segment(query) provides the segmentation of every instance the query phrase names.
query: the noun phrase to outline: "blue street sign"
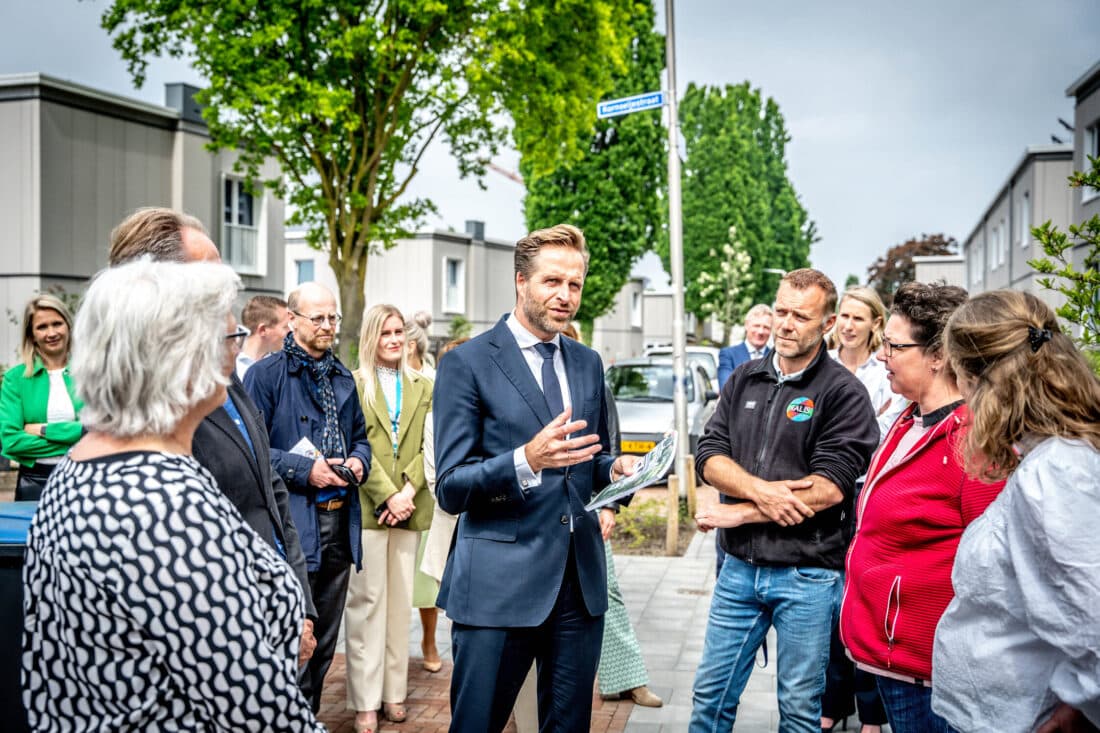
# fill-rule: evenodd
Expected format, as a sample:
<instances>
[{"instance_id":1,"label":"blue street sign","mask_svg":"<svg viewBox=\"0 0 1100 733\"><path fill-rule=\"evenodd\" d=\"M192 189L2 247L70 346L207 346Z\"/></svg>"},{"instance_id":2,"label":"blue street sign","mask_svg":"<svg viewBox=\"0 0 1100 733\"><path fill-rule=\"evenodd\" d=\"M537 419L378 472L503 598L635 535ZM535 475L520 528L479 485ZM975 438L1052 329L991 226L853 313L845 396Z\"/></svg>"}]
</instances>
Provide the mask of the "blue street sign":
<instances>
[{"instance_id":1,"label":"blue street sign","mask_svg":"<svg viewBox=\"0 0 1100 733\"><path fill-rule=\"evenodd\" d=\"M602 119L612 117L624 115L634 112L659 108L665 104L665 94L662 90L619 99L606 101L598 103L597 108L598 117Z\"/></svg>"}]
</instances>

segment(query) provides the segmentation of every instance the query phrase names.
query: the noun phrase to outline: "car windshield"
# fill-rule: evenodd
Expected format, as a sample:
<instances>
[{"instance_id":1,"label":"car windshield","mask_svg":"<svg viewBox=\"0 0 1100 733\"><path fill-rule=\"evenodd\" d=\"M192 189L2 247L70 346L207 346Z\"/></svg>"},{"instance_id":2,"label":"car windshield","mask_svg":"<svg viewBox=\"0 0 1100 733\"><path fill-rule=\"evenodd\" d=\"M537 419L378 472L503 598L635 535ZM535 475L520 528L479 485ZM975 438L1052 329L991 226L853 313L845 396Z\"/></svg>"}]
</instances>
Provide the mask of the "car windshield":
<instances>
[{"instance_id":1,"label":"car windshield","mask_svg":"<svg viewBox=\"0 0 1100 733\"><path fill-rule=\"evenodd\" d=\"M673 400L674 375L671 363L653 365L621 365L610 367L606 375L615 400L664 402ZM692 381L689 375L685 375L686 401L691 402L694 398Z\"/></svg>"},{"instance_id":2,"label":"car windshield","mask_svg":"<svg viewBox=\"0 0 1100 733\"><path fill-rule=\"evenodd\" d=\"M695 351L688 349L685 354L688 362L695 363L701 366L709 378L713 380L717 380L717 364L712 353L705 351ZM646 352L647 355L660 356L672 356L672 350L668 348L661 348L657 349L651 349Z\"/></svg>"}]
</instances>

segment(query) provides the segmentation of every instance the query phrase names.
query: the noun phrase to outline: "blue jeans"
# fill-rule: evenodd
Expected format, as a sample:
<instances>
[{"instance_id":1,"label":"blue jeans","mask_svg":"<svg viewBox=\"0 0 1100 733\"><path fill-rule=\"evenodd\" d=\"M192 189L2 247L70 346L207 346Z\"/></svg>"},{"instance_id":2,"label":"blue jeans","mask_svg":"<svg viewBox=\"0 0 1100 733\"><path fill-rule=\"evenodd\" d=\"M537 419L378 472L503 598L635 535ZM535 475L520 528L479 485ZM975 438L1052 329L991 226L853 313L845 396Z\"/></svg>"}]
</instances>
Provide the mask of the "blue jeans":
<instances>
[{"instance_id":1,"label":"blue jeans","mask_svg":"<svg viewBox=\"0 0 1100 733\"><path fill-rule=\"evenodd\" d=\"M781 733L820 733L820 698L823 693L830 646L830 633L838 612L842 583L842 571L807 567L756 567L728 554L715 586L701 661L695 679L690 733L728 733L735 721L739 699L751 673L757 652L773 623L777 632L777 683Z\"/></svg>"},{"instance_id":2,"label":"blue jeans","mask_svg":"<svg viewBox=\"0 0 1100 733\"><path fill-rule=\"evenodd\" d=\"M947 721L933 712L931 708L932 688L920 684L907 682L883 676L875 675L880 695L885 707L892 733L958 733Z\"/></svg>"}]
</instances>

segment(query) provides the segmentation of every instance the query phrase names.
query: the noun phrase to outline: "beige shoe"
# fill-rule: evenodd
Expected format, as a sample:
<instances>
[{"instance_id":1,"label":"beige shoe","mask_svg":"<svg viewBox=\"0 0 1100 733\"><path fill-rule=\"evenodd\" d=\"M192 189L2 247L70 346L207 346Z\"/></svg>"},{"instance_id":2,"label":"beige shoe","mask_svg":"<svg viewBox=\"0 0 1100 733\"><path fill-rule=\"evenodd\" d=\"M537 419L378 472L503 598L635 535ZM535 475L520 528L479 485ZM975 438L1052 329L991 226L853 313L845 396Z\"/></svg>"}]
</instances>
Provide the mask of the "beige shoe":
<instances>
[{"instance_id":1,"label":"beige shoe","mask_svg":"<svg viewBox=\"0 0 1100 733\"><path fill-rule=\"evenodd\" d=\"M640 706L657 708L663 706L663 702L661 698L655 694L645 686L641 686L624 693L624 697L628 696L636 704Z\"/></svg>"}]
</instances>

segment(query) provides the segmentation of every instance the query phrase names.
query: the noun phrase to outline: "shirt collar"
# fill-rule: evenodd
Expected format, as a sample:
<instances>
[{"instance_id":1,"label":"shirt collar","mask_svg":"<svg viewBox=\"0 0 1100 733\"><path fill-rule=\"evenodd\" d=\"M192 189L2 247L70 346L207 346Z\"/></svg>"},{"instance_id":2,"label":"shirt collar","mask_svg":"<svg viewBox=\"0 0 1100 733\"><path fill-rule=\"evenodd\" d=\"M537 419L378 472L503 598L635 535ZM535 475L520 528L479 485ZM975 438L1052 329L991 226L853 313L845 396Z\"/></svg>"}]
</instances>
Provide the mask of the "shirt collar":
<instances>
[{"instance_id":1,"label":"shirt collar","mask_svg":"<svg viewBox=\"0 0 1100 733\"><path fill-rule=\"evenodd\" d=\"M505 323L516 340L520 350L533 348L544 341L538 337L521 324L514 311L508 315ZM546 342L555 344L560 350L561 344L561 334L555 334L552 339Z\"/></svg>"},{"instance_id":2,"label":"shirt collar","mask_svg":"<svg viewBox=\"0 0 1100 733\"><path fill-rule=\"evenodd\" d=\"M809 367L809 365L800 371L790 374L785 374L781 371L779 363L779 356L777 352L773 354L772 364L779 383L781 384L788 381L792 381L800 379Z\"/></svg>"}]
</instances>

